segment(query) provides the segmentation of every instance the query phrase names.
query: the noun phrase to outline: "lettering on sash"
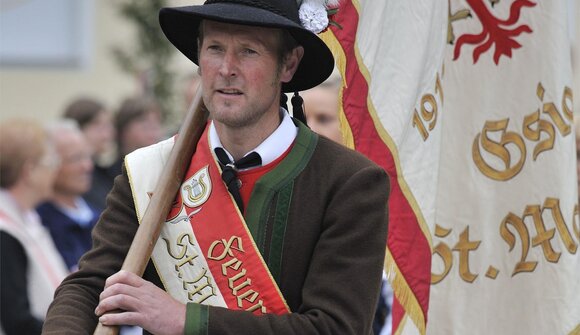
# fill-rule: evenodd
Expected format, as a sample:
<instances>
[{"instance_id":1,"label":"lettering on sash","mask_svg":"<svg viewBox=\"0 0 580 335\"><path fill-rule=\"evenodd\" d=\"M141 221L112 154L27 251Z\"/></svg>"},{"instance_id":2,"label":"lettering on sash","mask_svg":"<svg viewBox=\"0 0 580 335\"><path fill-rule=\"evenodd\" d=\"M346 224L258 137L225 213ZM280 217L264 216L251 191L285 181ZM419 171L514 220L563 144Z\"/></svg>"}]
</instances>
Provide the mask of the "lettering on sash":
<instances>
[{"instance_id":1,"label":"lettering on sash","mask_svg":"<svg viewBox=\"0 0 580 335\"><path fill-rule=\"evenodd\" d=\"M236 299L238 307L247 311L253 312L257 311L264 314L267 312L266 308L263 304L263 300L259 298L259 293L252 288L252 280L247 275L247 271L243 266L243 261L235 256L245 253L242 243L241 237L237 236L232 236L229 240L223 239L214 241L210 246L208 250L207 259L221 263L221 275L228 279L228 285L232 294Z\"/></svg>"},{"instance_id":2,"label":"lettering on sash","mask_svg":"<svg viewBox=\"0 0 580 335\"><path fill-rule=\"evenodd\" d=\"M211 279L208 275L208 271L198 260L199 255L195 250L193 241L193 237L191 233L182 233L177 238L174 245L166 238L162 238L166 245L167 252L171 258L175 259L174 266L174 270L178 277L181 281L184 289L187 293L189 301L196 303L202 303L209 298L216 295L216 291ZM186 270L193 270L196 266L202 270L199 274L188 277L186 273L194 273Z\"/></svg>"}]
</instances>

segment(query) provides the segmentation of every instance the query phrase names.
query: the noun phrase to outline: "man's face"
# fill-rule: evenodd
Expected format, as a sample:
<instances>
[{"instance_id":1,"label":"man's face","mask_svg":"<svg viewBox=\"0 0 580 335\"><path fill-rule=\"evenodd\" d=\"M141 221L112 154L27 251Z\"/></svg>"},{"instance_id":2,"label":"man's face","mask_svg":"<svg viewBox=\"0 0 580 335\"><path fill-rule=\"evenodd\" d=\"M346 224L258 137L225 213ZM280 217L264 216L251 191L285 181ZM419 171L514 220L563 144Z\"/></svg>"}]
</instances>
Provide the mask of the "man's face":
<instances>
[{"instance_id":1,"label":"man's face","mask_svg":"<svg viewBox=\"0 0 580 335\"><path fill-rule=\"evenodd\" d=\"M83 131L95 154L102 154L108 149L115 137L115 129L112 122L112 115L107 111L102 111L90 122L84 126Z\"/></svg>"},{"instance_id":2,"label":"man's face","mask_svg":"<svg viewBox=\"0 0 580 335\"><path fill-rule=\"evenodd\" d=\"M58 135L55 140L58 152L61 157L61 165L55 181L55 193L63 195L74 196L82 195L90 189L92 178L93 163L91 158L92 154L91 148L83 134L71 131L64 131Z\"/></svg>"},{"instance_id":3,"label":"man's face","mask_svg":"<svg viewBox=\"0 0 580 335\"><path fill-rule=\"evenodd\" d=\"M161 140L163 136L162 122L160 113L155 110L147 112L139 118L133 120L125 127L123 132L121 135L124 148L122 148L123 154L127 154L137 149L154 144Z\"/></svg>"},{"instance_id":4,"label":"man's face","mask_svg":"<svg viewBox=\"0 0 580 335\"><path fill-rule=\"evenodd\" d=\"M301 93L304 100L304 110L308 125L313 131L330 139L338 143L343 144L343 139L340 127L339 117L338 88L322 87L316 87Z\"/></svg>"},{"instance_id":5,"label":"man's face","mask_svg":"<svg viewBox=\"0 0 580 335\"><path fill-rule=\"evenodd\" d=\"M280 32L276 29L229 24L209 21L203 21L203 39L200 44L199 61L203 94L203 100L213 120L232 128L240 128L258 124L267 116L278 116L281 83L290 81L301 57L294 53L280 66L278 58L278 49Z\"/></svg>"},{"instance_id":6,"label":"man's face","mask_svg":"<svg viewBox=\"0 0 580 335\"><path fill-rule=\"evenodd\" d=\"M56 150L53 143L47 142L45 146L44 154L40 158L31 168L29 176L29 182L34 188L36 194L41 201L48 200L54 192L55 180L61 164L60 157Z\"/></svg>"}]
</instances>

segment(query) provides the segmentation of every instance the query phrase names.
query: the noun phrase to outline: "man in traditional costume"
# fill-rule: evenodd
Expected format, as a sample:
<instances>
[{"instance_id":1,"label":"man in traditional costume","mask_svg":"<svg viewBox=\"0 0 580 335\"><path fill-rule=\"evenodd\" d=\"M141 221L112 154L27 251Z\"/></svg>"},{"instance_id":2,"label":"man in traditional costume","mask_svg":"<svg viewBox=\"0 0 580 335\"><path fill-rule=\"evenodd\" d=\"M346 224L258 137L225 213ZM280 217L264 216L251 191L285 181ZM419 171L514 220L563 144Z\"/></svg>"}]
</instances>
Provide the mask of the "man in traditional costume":
<instances>
[{"instance_id":1,"label":"man in traditional costume","mask_svg":"<svg viewBox=\"0 0 580 335\"><path fill-rule=\"evenodd\" d=\"M296 92L310 88L324 81L332 73L333 59L326 45L312 32L304 28L299 18L299 7L295 0L208 0L204 5L161 9L160 25L168 38L183 54L199 65L203 100L211 119L199 141L174 205L164 225L143 278L120 269L166 159L174 143L173 138L127 155L123 174L117 178L106 209L94 230L94 248L81 259L79 271L67 278L57 292L44 329L44 334L84 334L93 330L98 321L105 325L135 324L154 334L369 334L379 293L386 242L388 180L384 171L361 155L314 133L280 106L281 92Z\"/></svg>"}]
</instances>

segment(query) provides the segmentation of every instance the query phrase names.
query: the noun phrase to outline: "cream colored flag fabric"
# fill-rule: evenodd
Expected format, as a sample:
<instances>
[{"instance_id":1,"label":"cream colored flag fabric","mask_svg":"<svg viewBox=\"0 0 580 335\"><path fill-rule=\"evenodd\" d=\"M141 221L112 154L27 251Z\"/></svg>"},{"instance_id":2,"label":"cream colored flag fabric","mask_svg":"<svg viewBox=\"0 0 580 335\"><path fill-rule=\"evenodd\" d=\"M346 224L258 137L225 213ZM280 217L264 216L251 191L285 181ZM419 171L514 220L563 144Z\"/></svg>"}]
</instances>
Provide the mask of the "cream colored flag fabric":
<instances>
[{"instance_id":1,"label":"cream colored flag fabric","mask_svg":"<svg viewBox=\"0 0 580 335\"><path fill-rule=\"evenodd\" d=\"M580 225L576 176L576 159L573 114L572 74L567 1L487 0L451 0L447 50L442 85L444 93L441 152L436 203L436 224L433 233L432 281L427 329L427 334L580 334Z\"/></svg>"}]
</instances>

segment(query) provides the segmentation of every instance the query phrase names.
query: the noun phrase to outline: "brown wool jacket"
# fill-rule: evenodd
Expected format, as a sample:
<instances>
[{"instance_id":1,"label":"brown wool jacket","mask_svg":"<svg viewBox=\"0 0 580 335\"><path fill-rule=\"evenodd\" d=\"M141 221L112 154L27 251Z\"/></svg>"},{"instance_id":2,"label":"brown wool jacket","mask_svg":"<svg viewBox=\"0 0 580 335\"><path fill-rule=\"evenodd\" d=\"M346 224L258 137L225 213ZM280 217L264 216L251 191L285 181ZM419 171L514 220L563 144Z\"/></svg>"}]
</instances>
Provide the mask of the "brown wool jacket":
<instances>
[{"instance_id":1,"label":"brown wool jacket","mask_svg":"<svg viewBox=\"0 0 580 335\"><path fill-rule=\"evenodd\" d=\"M293 150L305 149L301 160L292 165L297 169L294 177L284 181L273 195L261 220L261 235L249 221L250 230L292 313L280 316L273 315L257 316L247 312L190 304L187 311L202 316L204 323L188 334L221 334L225 335L286 334L363 335L372 333L371 325L379 293L387 236L387 200L389 189L388 178L384 171L366 158L323 137L319 137L301 124ZM49 310L42 334L92 334L97 322L94 312L106 278L119 270L138 226L128 178L125 170L116 178L114 187L107 199L107 208L93 231L93 249L82 257L79 269L62 283ZM283 243L276 261L272 259L272 231L283 232ZM143 277L163 288L151 261ZM286 211L280 210L286 202ZM282 221L284 226L276 228Z\"/></svg>"}]
</instances>

